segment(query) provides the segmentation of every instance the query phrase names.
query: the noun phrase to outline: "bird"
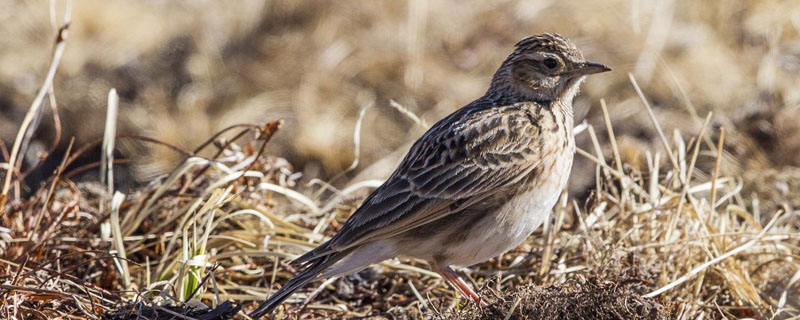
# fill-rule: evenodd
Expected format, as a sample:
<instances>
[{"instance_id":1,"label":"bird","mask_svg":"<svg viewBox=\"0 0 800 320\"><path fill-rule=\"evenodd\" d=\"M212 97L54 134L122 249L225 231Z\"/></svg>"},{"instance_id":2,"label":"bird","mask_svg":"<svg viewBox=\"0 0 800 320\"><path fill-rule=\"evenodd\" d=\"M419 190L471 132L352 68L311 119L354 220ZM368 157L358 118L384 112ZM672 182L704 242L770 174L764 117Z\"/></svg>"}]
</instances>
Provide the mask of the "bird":
<instances>
[{"instance_id":1,"label":"bird","mask_svg":"<svg viewBox=\"0 0 800 320\"><path fill-rule=\"evenodd\" d=\"M354 273L372 264L399 256L422 259L458 292L480 304L485 303L460 277L453 267L467 267L490 259L518 246L548 218L568 180L575 150L572 101L587 75L611 71L609 66L587 60L571 41L556 33L543 33L521 39L494 74L485 94L440 120L418 139L389 178L372 192L329 240L292 261L301 271L251 313L255 319L270 313L294 292L313 281Z\"/></svg>"}]
</instances>

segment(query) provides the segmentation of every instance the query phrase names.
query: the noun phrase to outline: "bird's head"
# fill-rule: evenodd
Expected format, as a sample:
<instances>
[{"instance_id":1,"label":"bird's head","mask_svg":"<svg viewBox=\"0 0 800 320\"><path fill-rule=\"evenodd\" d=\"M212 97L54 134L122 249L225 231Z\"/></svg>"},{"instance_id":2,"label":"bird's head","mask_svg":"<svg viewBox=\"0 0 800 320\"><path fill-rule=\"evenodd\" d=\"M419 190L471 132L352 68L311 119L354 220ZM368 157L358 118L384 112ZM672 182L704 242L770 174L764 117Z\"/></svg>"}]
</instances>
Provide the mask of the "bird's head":
<instances>
[{"instance_id":1,"label":"bird's head","mask_svg":"<svg viewBox=\"0 0 800 320\"><path fill-rule=\"evenodd\" d=\"M511 91L504 94L512 94L536 100L546 100L571 99L577 94L579 85L587 75L609 71L612 69L602 64L587 61L582 54L572 42L560 35L552 33L546 33L529 37L519 41L515 46L515 50L506 59L493 78L491 90Z\"/></svg>"}]
</instances>

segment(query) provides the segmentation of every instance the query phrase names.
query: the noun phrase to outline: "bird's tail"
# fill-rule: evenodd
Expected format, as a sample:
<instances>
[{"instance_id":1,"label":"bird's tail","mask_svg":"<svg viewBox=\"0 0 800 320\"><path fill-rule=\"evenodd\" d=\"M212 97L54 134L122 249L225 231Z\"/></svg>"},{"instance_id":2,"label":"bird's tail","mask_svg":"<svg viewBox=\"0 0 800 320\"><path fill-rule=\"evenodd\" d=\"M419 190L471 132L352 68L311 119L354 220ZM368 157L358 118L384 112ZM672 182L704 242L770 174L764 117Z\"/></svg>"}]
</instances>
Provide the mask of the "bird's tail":
<instances>
[{"instance_id":1,"label":"bird's tail","mask_svg":"<svg viewBox=\"0 0 800 320\"><path fill-rule=\"evenodd\" d=\"M276 292L269 298L255 309L250 315L253 319L258 319L274 310L294 292L308 283L316 279L318 275L327 269L342 257L341 253L336 253L313 260L309 263L310 265L302 272L285 283L283 287Z\"/></svg>"}]
</instances>

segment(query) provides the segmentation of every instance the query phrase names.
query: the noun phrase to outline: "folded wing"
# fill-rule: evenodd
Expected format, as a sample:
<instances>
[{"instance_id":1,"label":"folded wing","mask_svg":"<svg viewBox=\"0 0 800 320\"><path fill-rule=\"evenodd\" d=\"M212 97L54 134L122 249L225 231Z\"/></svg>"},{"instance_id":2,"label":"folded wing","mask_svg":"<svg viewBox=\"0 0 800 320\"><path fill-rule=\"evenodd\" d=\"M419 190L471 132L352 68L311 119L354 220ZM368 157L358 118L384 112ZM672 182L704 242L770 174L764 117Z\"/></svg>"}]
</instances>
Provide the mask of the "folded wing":
<instances>
[{"instance_id":1,"label":"folded wing","mask_svg":"<svg viewBox=\"0 0 800 320\"><path fill-rule=\"evenodd\" d=\"M526 177L540 164L542 141L537 118L530 108L517 105L487 108L479 104L473 103L437 123L416 142L398 168L384 184L373 192L347 221L342 228L331 240L294 261L302 263L373 240L387 238L459 212L462 209Z\"/></svg>"}]
</instances>

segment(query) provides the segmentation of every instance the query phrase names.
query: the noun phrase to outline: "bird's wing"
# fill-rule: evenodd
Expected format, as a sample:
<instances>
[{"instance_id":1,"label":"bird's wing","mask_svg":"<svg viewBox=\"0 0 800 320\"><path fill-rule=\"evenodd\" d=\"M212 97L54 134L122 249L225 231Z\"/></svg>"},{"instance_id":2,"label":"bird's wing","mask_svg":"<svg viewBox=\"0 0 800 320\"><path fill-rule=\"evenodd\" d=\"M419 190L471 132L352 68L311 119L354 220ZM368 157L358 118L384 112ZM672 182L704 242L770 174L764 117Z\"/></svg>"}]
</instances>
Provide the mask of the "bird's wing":
<instances>
[{"instance_id":1,"label":"bird's wing","mask_svg":"<svg viewBox=\"0 0 800 320\"><path fill-rule=\"evenodd\" d=\"M398 168L387 181L370 195L329 242L297 260L307 261L331 252L340 251L370 240L390 237L442 218L462 209L529 175L540 163L542 143L538 118L530 106L511 105L503 107L481 108L464 108L439 121L414 144Z\"/></svg>"}]
</instances>

